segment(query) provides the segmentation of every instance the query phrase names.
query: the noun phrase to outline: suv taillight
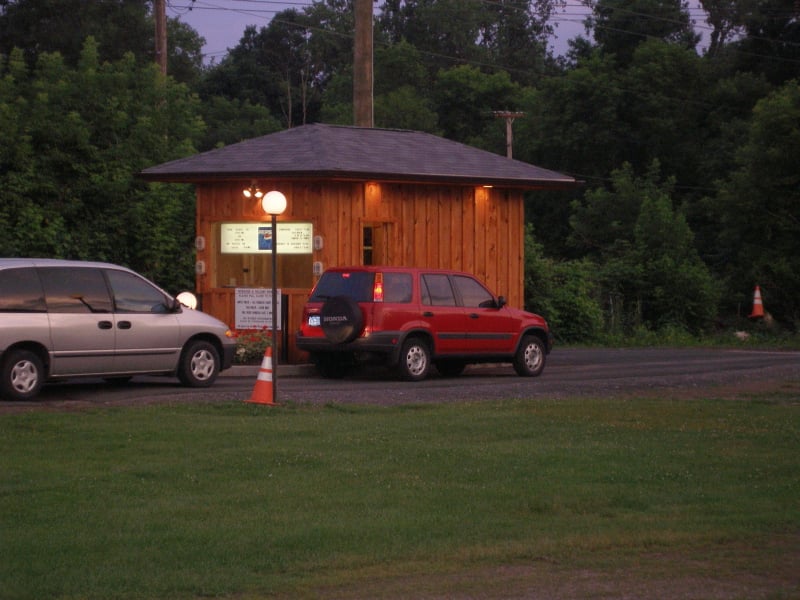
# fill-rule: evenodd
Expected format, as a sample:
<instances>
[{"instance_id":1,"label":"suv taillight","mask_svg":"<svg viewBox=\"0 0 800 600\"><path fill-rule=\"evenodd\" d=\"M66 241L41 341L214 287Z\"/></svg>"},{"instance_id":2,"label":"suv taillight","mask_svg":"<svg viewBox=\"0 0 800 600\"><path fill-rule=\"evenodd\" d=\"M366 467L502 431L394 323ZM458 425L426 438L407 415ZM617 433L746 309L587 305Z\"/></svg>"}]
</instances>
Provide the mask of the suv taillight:
<instances>
[{"instance_id":1,"label":"suv taillight","mask_svg":"<svg viewBox=\"0 0 800 600\"><path fill-rule=\"evenodd\" d=\"M384 298L383 277L382 273L378 272L375 276L373 288L373 302L383 302Z\"/></svg>"}]
</instances>

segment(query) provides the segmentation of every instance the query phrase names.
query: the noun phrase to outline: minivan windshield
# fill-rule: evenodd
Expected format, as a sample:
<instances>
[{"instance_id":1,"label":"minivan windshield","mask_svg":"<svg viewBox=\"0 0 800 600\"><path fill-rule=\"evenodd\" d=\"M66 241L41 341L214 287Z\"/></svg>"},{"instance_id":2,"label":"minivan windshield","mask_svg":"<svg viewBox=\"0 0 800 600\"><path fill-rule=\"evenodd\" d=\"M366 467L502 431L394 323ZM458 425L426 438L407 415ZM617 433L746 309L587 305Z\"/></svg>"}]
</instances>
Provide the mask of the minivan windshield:
<instances>
[{"instance_id":1,"label":"minivan windshield","mask_svg":"<svg viewBox=\"0 0 800 600\"><path fill-rule=\"evenodd\" d=\"M373 289L374 273L362 271L334 272L328 271L322 275L311 296L310 301L315 302L323 302L330 298L338 296L346 296L357 302L370 302L373 298Z\"/></svg>"}]
</instances>

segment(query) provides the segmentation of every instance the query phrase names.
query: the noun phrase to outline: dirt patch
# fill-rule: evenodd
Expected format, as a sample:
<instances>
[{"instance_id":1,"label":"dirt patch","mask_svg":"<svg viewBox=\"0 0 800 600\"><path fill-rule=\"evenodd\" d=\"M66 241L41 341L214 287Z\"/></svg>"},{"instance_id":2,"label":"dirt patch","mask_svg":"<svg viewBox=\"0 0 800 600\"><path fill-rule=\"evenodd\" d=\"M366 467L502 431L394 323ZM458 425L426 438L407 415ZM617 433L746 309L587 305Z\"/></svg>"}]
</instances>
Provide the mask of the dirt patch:
<instances>
[{"instance_id":1,"label":"dirt patch","mask_svg":"<svg viewBox=\"0 0 800 600\"><path fill-rule=\"evenodd\" d=\"M564 561L541 560L493 568L470 568L459 572L425 575L368 578L352 586L315 589L305 597L323 597L334 600L352 598L394 599L398 598L466 600L558 600L576 599L625 600L678 598L684 600L716 600L800 598L800 533L766 539L757 546L736 542L720 543L682 553L649 552L633 556L595 557L595 565L574 564Z\"/></svg>"}]
</instances>

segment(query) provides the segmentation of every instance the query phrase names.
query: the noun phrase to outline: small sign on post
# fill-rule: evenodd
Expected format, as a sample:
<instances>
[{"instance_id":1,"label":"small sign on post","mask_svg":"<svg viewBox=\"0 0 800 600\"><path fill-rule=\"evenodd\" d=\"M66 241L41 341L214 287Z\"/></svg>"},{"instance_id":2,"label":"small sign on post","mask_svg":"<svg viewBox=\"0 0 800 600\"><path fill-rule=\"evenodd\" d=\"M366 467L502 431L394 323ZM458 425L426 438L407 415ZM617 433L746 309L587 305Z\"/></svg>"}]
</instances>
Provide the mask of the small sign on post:
<instances>
[{"instance_id":1,"label":"small sign on post","mask_svg":"<svg viewBox=\"0 0 800 600\"><path fill-rule=\"evenodd\" d=\"M272 288L235 288L235 326L237 330L260 329L269 329L272 325ZM277 314L281 315L281 290L277 289ZM279 317L277 329L282 328Z\"/></svg>"}]
</instances>

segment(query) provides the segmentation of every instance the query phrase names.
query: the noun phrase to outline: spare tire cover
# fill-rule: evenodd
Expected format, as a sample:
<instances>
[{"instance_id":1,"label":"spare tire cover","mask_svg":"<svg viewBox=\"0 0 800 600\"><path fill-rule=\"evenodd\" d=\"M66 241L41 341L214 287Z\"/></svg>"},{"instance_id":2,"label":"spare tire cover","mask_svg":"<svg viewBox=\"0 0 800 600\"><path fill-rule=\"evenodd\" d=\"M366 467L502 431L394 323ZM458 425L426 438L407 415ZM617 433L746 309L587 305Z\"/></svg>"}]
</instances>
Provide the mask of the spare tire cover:
<instances>
[{"instance_id":1,"label":"spare tire cover","mask_svg":"<svg viewBox=\"0 0 800 600\"><path fill-rule=\"evenodd\" d=\"M334 343L347 343L357 338L362 332L364 325L364 319L361 309L353 299L347 296L336 296L327 300L321 310L321 325L323 332L328 340Z\"/></svg>"}]
</instances>

